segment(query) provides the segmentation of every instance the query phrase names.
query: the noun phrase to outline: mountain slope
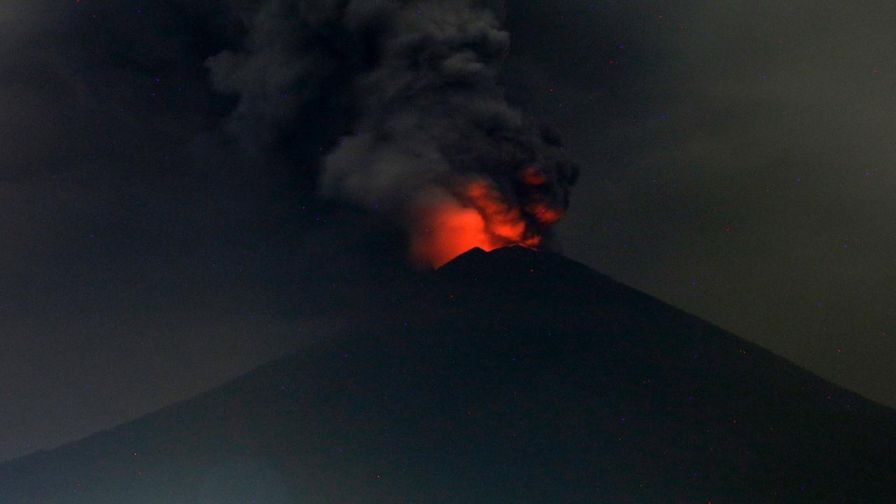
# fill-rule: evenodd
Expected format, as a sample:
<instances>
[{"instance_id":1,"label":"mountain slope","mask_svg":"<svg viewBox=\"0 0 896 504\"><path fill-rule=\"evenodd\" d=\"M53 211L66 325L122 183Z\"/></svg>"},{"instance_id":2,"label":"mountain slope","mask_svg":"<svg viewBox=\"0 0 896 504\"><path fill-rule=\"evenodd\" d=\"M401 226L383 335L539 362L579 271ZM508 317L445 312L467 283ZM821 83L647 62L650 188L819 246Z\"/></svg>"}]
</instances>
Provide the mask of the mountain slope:
<instances>
[{"instance_id":1,"label":"mountain slope","mask_svg":"<svg viewBox=\"0 0 896 504\"><path fill-rule=\"evenodd\" d=\"M0 502L81 503L375 503L539 503L578 502L641 503L890 502L896 494L896 413L828 383L766 351L687 314L557 255L512 248L493 252L471 251L433 274L377 295L388 297L393 307L339 339L311 342L297 355L268 364L218 389L123 426L67 446L0 465Z\"/></svg>"}]
</instances>

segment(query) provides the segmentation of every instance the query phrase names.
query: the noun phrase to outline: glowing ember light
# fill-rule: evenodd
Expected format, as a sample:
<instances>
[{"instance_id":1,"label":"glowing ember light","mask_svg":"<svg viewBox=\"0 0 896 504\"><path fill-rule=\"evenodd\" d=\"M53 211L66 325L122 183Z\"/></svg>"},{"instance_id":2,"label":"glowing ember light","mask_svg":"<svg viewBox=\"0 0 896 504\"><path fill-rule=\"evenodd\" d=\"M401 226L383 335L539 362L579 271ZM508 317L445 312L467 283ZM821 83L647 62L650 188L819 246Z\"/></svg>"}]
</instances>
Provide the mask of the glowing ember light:
<instances>
[{"instance_id":1,"label":"glowing ember light","mask_svg":"<svg viewBox=\"0 0 896 504\"><path fill-rule=\"evenodd\" d=\"M535 203L527 206L527 212L533 216L540 224L550 225L556 223L563 217L564 213L560 210L551 207L543 203Z\"/></svg>"},{"instance_id":2,"label":"glowing ember light","mask_svg":"<svg viewBox=\"0 0 896 504\"><path fill-rule=\"evenodd\" d=\"M412 234L411 255L420 266L439 267L469 250L477 247L489 251L506 246L519 245L534 248L541 246L544 240L542 235L547 226L554 223L562 217L563 212L542 202L533 203L522 209L508 204L505 197L487 180L475 179L466 183L450 198L444 198L435 203L428 201L419 208L417 225ZM536 179L523 175L522 182L530 185Z\"/></svg>"},{"instance_id":3,"label":"glowing ember light","mask_svg":"<svg viewBox=\"0 0 896 504\"><path fill-rule=\"evenodd\" d=\"M449 203L428 210L428 215L423 217L423 223L412 238L411 251L414 260L420 264L438 267L448 262L457 256L473 248L478 247L488 251L503 246L487 233L485 221L480 213L475 208L467 208Z\"/></svg>"},{"instance_id":4,"label":"glowing ember light","mask_svg":"<svg viewBox=\"0 0 896 504\"><path fill-rule=\"evenodd\" d=\"M520 180L524 183L530 186L539 186L544 184L547 182L547 178L542 170L535 166L529 166L520 173Z\"/></svg>"}]
</instances>

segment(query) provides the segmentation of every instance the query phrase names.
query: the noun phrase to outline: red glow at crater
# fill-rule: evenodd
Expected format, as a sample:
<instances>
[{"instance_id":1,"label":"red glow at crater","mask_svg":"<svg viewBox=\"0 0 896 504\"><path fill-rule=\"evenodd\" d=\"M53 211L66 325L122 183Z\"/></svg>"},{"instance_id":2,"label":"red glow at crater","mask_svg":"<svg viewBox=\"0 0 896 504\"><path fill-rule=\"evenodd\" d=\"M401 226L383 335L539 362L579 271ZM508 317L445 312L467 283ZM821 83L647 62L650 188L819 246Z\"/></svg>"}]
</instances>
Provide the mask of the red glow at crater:
<instances>
[{"instance_id":1,"label":"red glow at crater","mask_svg":"<svg viewBox=\"0 0 896 504\"><path fill-rule=\"evenodd\" d=\"M518 245L534 248L539 247L543 241L542 231L562 217L563 212L539 201L522 208L510 205L499 191L486 180L475 180L468 183L452 198L446 198L434 203L426 203L419 210L418 223L412 234L411 255L417 264L437 268L475 247L488 251L507 246ZM525 182L536 182L531 178Z\"/></svg>"}]
</instances>

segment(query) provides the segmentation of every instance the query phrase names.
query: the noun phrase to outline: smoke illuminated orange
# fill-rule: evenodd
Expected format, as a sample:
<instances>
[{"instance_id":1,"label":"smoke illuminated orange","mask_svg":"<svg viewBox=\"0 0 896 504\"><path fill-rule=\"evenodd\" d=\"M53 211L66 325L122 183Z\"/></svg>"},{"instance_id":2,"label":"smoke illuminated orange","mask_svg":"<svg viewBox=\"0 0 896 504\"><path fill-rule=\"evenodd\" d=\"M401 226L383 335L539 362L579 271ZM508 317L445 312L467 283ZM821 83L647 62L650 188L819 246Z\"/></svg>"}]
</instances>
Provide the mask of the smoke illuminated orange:
<instances>
[{"instance_id":1,"label":"smoke illuminated orange","mask_svg":"<svg viewBox=\"0 0 896 504\"><path fill-rule=\"evenodd\" d=\"M513 245L539 247L544 239L531 223L536 223L540 227L554 223L562 216L562 212L543 203L530 204L524 210L507 204L501 193L487 181L477 179L464 185L454 198L444 199L436 203L429 202L419 210L418 223L412 237L411 252L415 261L422 265L439 267L467 251L476 247L489 251L502 247Z\"/></svg>"}]
</instances>

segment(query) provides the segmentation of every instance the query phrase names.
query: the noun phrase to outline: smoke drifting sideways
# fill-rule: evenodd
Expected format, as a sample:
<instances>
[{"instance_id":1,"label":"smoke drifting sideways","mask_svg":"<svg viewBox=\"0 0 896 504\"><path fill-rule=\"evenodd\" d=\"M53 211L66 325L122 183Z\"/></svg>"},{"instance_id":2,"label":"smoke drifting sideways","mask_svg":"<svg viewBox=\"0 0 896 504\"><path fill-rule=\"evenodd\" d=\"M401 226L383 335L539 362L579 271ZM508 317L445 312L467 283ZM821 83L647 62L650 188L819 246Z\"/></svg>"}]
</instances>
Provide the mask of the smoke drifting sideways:
<instances>
[{"instance_id":1,"label":"smoke drifting sideways","mask_svg":"<svg viewBox=\"0 0 896 504\"><path fill-rule=\"evenodd\" d=\"M420 267L437 267L474 246L488 250L515 244L533 247L550 247L552 225L565 214L578 170L567 158L559 140L505 100L497 77L511 40L492 11L484 3L467 0L386 1L382 0L268 0L246 19L246 38L241 49L222 53L208 60L216 90L239 97L228 125L247 145L267 147L304 140L297 130L313 136L329 128L342 130L313 173L320 196L345 201L384 214L400 223L408 232L410 257Z\"/></svg>"}]
</instances>

